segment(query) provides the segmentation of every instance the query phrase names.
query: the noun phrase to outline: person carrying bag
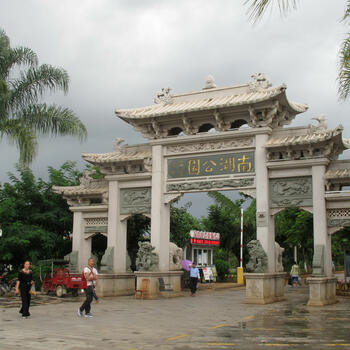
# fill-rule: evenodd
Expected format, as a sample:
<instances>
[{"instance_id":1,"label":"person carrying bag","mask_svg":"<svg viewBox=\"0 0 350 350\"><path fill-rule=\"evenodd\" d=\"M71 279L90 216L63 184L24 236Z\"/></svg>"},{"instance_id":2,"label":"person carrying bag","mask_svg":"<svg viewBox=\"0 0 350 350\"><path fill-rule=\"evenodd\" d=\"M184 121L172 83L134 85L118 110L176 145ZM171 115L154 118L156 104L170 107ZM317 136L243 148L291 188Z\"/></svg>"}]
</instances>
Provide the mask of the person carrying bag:
<instances>
[{"instance_id":1,"label":"person carrying bag","mask_svg":"<svg viewBox=\"0 0 350 350\"><path fill-rule=\"evenodd\" d=\"M84 302L78 310L78 316L81 317L83 316L83 312L85 309L85 317L89 317L90 318L94 316L90 313L91 307L91 303L93 299L95 283L97 282L97 277L98 273L96 269L94 267L94 260L95 259L91 258L88 261L88 266L84 268L83 272L85 277L87 281L87 287L85 290L86 298Z\"/></svg>"}]
</instances>

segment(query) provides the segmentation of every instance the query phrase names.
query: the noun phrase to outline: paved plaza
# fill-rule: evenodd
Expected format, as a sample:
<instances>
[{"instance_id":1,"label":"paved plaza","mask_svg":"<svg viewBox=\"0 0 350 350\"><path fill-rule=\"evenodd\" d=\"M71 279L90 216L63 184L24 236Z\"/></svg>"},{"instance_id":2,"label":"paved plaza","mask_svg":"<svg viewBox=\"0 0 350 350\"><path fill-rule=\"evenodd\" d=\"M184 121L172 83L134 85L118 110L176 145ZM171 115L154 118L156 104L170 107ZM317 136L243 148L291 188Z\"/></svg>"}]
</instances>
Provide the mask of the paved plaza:
<instances>
[{"instance_id":1,"label":"paved plaza","mask_svg":"<svg viewBox=\"0 0 350 350\"><path fill-rule=\"evenodd\" d=\"M287 301L268 305L248 305L242 303L245 293L244 288L236 288L201 291L196 297L186 296L168 299L154 300L135 300L131 297L104 298L99 304L94 303L92 309L95 318L79 318L76 314L80 301L71 298L58 303L47 302L31 307L31 319L21 319L17 308L2 304L0 311L0 350L22 349L49 350L59 349L72 350L95 349L116 349L120 350L143 349L175 349L179 350L202 349L261 349L272 347L278 349L288 347L298 349L322 349L333 348L350 349L350 299L341 296L337 304L324 307L306 307L308 292L307 286L296 289L286 288Z\"/></svg>"}]
</instances>

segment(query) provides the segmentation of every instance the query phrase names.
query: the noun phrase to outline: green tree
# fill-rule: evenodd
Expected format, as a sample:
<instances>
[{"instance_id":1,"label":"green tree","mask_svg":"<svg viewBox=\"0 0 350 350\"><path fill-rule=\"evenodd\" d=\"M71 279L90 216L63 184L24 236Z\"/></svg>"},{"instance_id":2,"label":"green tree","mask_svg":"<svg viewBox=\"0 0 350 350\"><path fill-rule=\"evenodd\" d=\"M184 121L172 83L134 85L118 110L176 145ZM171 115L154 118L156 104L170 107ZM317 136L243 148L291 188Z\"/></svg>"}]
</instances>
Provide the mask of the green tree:
<instances>
[{"instance_id":1,"label":"green tree","mask_svg":"<svg viewBox=\"0 0 350 350\"><path fill-rule=\"evenodd\" d=\"M27 259L34 262L40 259L61 258L71 250L70 234L72 229L72 215L65 200L60 196L52 192L52 185L76 185L81 173L76 170L74 162L66 162L60 169L49 168L49 181L35 178L32 172L26 165L17 165L18 176L9 173L10 182L4 184L0 191L0 221L4 235L0 239L0 262L17 266Z\"/></svg>"},{"instance_id":2,"label":"green tree","mask_svg":"<svg viewBox=\"0 0 350 350\"><path fill-rule=\"evenodd\" d=\"M229 267L237 267L238 263L238 258L240 254L240 215L241 208L247 200L247 196L241 195L240 199L233 201L220 192L210 192L207 194L217 202L208 208L208 218L203 218L202 222L206 231L215 232L220 232L220 248L224 251L214 254L214 262L215 264L225 256L224 260L229 262ZM243 242L244 246L252 239L255 238L256 232L255 215L256 217L256 207L255 200L253 200L245 211L244 218L244 238ZM247 255L245 251L244 255L244 259L246 259ZM220 263L224 267L226 266Z\"/></svg>"},{"instance_id":3,"label":"green tree","mask_svg":"<svg viewBox=\"0 0 350 350\"><path fill-rule=\"evenodd\" d=\"M40 103L40 100L46 92L54 92L59 90L68 93L69 78L68 74L64 69L45 64L39 66L37 54L27 47L12 48L8 37L4 31L0 28L0 137L6 137L18 147L20 152L20 162L27 163L31 162L36 153L38 135L69 135L76 136L83 141L87 135L86 128L72 110L52 104Z\"/></svg>"},{"instance_id":4,"label":"green tree","mask_svg":"<svg viewBox=\"0 0 350 350\"><path fill-rule=\"evenodd\" d=\"M350 228L348 227L347 227L342 230L337 232L332 235L332 256L335 266L343 266L344 264L344 253L345 251L349 252L350 250Z\"/></svg>"},{"instance_id":5,"label":"green tree","mask_svg":"<svg viewBox=\"0 0 350 350\"><path fill-rule=\"evenodd\" d=\"M294 257L294 251L293 253L294 246L298 246L299 261L306 263L307 266L311 266L313 254L313 214L297 208L288 208L276 215L275 222L275 228L276 240L285 250L283 257L283 264L287 272L293 263Z\"/></svg>"},{"instance_id":6,"label":"green tree","mask_svg":"<svg viewBox=\"0 0 350 350\"><path fill-rule=\"evenodd\" d=\"M189 202L180 208L173 205L171 206L170 213L170 241L174 243L179 247L184 248L188 244L190 236L189 234L191 230L201 230L202 226L199 219L196 218L191 215L188 210L192 204Z\"/></svg>"},{"instance_id":7,"label":"green tree","mask_svg":"<svg viewBox=\"0 0 350 350\"><path fill-rule=\"evenodd\" d=\"M350 90L350 33L348 32L341 45L339 51L339 60L338 83L338 93L340 100L345 100L348 98ZM244 4L249 6L248 11L249 17L253 22L257 22L263 17L267 10L277 3L281 14L286 15L292 10L297 9L298 0L245 0ZM348 27L350 16L350 0L347 0L346 3L344 15L342 20Z\"/></svg>"}]
</instances>

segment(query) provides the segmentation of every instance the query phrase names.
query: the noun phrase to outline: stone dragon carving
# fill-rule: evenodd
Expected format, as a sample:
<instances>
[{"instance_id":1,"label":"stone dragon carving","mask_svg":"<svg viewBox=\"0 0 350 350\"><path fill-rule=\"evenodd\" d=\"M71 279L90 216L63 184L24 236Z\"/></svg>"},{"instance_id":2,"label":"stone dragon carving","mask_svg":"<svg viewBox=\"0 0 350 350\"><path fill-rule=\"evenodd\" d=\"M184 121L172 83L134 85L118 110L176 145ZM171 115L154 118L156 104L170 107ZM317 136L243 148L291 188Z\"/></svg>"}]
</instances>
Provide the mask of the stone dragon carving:
<instances>
[{"instance_id":1,"label":"stone dragon carving","mask_svg":"<svg viewBox=\"0 0 350 350\"><path fill-rule=\"evenodd\" d=\"M226 149L239 148L253 146L255 140L251 137L246 137L244 138L238 138L230 140L224 141L211 141L195 143L185 144L180 144L172 146L167 146L166 150L168 154L176 153L193 152L204 151L221 150Z\"/></svg>"},{"instance_id":2,"label":"stone dragon carving","mask_svg":"<svg viewBox=\"0 0 350 350\"><path fill-rule=\"evenodd\" d=\"M158 104L161 103L168 104L173 102L173 98L171 94L170 93L171 89L169 87L167 88L162 88L160 92L157 93L155 98L154 99L154 103Z\"/></svg>"},{"instance_id":3,"label":"stone dragon carving","mask_svg":"<svg viewBox=\"0 0 350 350\"><path fill-rule=\"evenodd\" d=\"M213 180L209 181L191 182L181 183L167 184L167 191L180 191L197 190L212 189L228 187L245 187L254 185L254 178L245 178L241 179L234 179L220 180L215 181Z\"/></svg>"},{"instance_id":4,"label":"stone dragon carving","mask_svg":"<svg viewBox=\"0 0 350 350\"><path fill-rule=\"evenodd\" d=\"M310 127L309 134L322 131L323 132L327 130L328 129L327 120L325 117L326 116L320 115L322 116L317 116L312 118L312 120L316 120L318 123L318 125L309 124L309 129Z\"/></svg>"},{"instance_id":5,"label":"stone dragon carving","mask_svg":"<svg viewBox=\"0 0 350 350\"><path fill-rule=\"evenodd\" d=\"M269 81L264 73L255 73L251 75L252 80L249 84L249 88L252 92L253 91L261 89L267 89L272 86L272 83Z\"/></svg>"},{"instance_id":6,"label":"stone dragon carving","mask_svg":"<svg viewBox=\"0 0 350 350\"><path fill-rule=\"evenodd\" d=\"M307 176L308 177L297 177L274 179L270 179L270 185L271 207L281 207L304 206L312 206L312 178Z\"/></svg>"}]
</instances>

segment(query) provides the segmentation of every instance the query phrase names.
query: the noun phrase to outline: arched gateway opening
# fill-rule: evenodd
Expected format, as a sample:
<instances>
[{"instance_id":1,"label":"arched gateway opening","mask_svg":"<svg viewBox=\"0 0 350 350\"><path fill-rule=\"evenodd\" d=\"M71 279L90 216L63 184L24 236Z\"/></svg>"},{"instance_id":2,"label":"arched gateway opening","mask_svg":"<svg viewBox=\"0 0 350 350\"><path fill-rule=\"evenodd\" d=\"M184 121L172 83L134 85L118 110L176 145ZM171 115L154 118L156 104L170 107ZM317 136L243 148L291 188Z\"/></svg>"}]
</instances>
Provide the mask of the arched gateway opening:
<instances>
[{"instance_id":1,"label":"arched gateway opening","mask_svg":"<svg viewBox=\"0 0 350 350\"><path fill-rule=\"evenodd\" d=\"M268 260L261 273L254 271L245 274L247 284L245 302L263 304L284 299L284 285L285 273L277 271L275 255L275 214L284 208L297 207L313 212L313 275L309 282L310 288L309 305L323 305L335 302L335 279L332 273L331 233L350 224L350 193L341 190L343 186L350 185L350 160L337 160L340 154L349 147L350 143L342 138L342 126L329 130L325 117L315 117L316 124L297 127L287 127L297 115L308 110L306 105L289 101L286 94L286 85L273 86L263 73L252 74L252 80L245 84L217 88L211 77L202 89L183 94L171 94L169 88L163 89L154 97L154 104L140 108L118 109L114 112L120 118L131 125L150 141L137 145L122 145L123 139L116 139L112 152L100 154L83 154L84 159L100 169L104 178L95 178L86 173L80 180L80 186L52 188L56 192L62 194L67 200L73 213L73 250L69 258L81 269L86 263L87 256L91 253L89 232L104 232L107 236L107 248L101 262L103 271L99 285L101 295L114 295L132 293L135 275L139 283L143 278L150 279L150 297L159 297L159 279L170 285L173 292L179 291L182 271L171 265L169 242L170 234L170 205L185 193L192 192L234 190L243 192L256 198L256 238ZM127 272L127 219L134 214L143 214L151 217L151 243L159 259L153 271L138 271L134 274ZM247 126L242 127L246 120Z\"/></svg>"},{"instance_id":2,"label":"arched gateway opening","mask_svg":"<svg viewBox=\"0 0 350 350\"><path fill-rule=\"evenodd\" d=\"M276 242L284 249L282 257L282 263L285 271L290 273L294 261L297 263L300 269L300 274L306 275L312 273L312 263L314 252L313 227L313 214L306 210L296 207L291 207L280 211L274 216L275 220L275 226Z\"/></svg>"},{"instance_id":3,"label":"arched gateway opening","mask_svg":"<svg viewBox=\"0 0 350 350\"><path fill-rule=\"evenodd\" d=\"M107 238L106 236L101 234L102 233L97 233L96 235L92 236L91 241L91 249L92 257L95 257L96 260L94 265L100 268L102 258L107 248Z\"/></svg>"},{"instance_id":4,"label":"arched gateway opening","mask_svg":"<svg viewBox=\"0 0 350 350\"><path fill-rule=\"evenodd\" d=\"M127 269L134 271L136 270L136 263L137 253L139 249L138 242L150 241L150 233L151 221L149 217L139 214L137 214L132 216L127 219L127 250L128 256Z\"/></svg>"}]
</instances>

